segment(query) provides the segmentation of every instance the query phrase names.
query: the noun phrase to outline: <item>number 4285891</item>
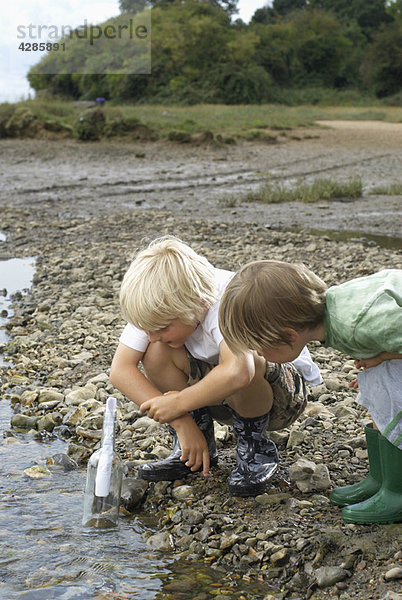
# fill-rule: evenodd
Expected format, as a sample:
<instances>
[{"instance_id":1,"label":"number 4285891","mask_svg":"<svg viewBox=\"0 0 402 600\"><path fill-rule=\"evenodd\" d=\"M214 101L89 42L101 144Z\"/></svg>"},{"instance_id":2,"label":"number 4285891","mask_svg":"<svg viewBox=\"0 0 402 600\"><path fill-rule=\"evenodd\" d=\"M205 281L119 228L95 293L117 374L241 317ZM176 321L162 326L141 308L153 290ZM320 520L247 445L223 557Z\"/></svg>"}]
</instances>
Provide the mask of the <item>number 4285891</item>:
<instances>
[{"instance_id":1,"label":"number 4285891","mask_svg":"<svg viewBox=\"0 0 402 600\"><path fill-rule=\"evenodd\" d=\"M60 43L42 42L39 43L35 42L34 43L28 42L23 42L19 45L18 49L25 52L29 52L33 51L34 52L39 51L41 52L46 51L50 52L51 51L65 51L66 47L64 42Z\"/></svg>"}]
</instances>

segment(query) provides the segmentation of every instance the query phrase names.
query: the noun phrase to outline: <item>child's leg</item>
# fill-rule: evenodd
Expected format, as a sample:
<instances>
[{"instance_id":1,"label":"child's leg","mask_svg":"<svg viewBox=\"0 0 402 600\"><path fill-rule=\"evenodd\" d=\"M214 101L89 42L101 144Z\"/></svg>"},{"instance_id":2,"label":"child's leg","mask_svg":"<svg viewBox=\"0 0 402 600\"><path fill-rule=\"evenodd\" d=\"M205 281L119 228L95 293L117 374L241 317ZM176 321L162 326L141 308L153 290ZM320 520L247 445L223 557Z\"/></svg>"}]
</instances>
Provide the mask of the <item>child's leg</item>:
<instances>
[{"instance_id":1,"label":"child's leg","mask_svg":"<svg viewBox=\"0 0 402 600\"><path fill-rule=\"evenodd\" d=\"M189 385L195 361L188 354L184 347L174 349L160 342L150 343L142 361L146 375L151 382L162 392L182 390ZM168 426L173 439L173 449L171 455L164 460L142 465L139 469L139 476L144 479L154 481L174 480L182 478L192 473L191 469L181 460L182 452L178 438L174 429ZM214 432L213 421L208 408L201 408L190 413L206 439L210 456L211 465L216 465L218 460Z\"/></svg>"},{"instance_id":2,"label":"child's leg","mask_svg":"<svg viewBox=\"0 0 402 600\"><path fill-rule=\"evenodd\" d=\"M374 466L381 475L379 490L365 500L356 502L345 507L342 512L342 517L346 522L357 523L389 523L402 521L402 359L386 361L359 374L359 393L357 401L368 409L379 431L375 434L373 429L373 436L377 435L379 466L373 465L373 457L369 450L370 473Z\"/></svg>"},{"instance_id":3,"label":"child's leg","mask_svg":"<svg viewBox=\"0 0 402 600\"><path fill-rule=\"evenodd\" d=\"M187 387L187 383L190 369L187 353L184 347L178 348L172 348L161 342L150 343L144 356L142 362L147 378L163 393L172 390L179 391Z\"/></svg>"},{"instance_id":4,"label":"child's leg","mask_svg":"<svg viewBox=\"0 0 402 600\"><path fill-rule=\"evenodd\" d=\"M380 457L379 440L380 434L377 428L368 425L365 429L366 439L369 463L369 475L364 479L354 484L336 488L331 492L330 501L334 504L340 506L344 506L361 502L374 495L380 489L382 481L382 473Z\"/></svg>"},{"instance_id":5,"label":"child's leg","mask_svg":"<svg viewBox=\"0 0 402 600\"><path fill-rule=\"evenodd\" d=\"M362 524L379 523L397 523L402 522L402 449L392 443L383 435L379 434L379 446L382 476L382 483L380 489L376 493L366 500L353 505L345 506L342 512L342 516L343 520L349 523L358 523Z\"/></svg>"},{"instance_id":6,"label":"child's leg","mask_svg":"<svg viewBox=\"0 0 402 600\"><path fill-rule=\"evenodd\" d=\"M278 454L275 444L265 436L265 431L284 428L294 421L302 411L306 403L306 389L303 381L293 364L274 365L262 359L257 361L256 368L256 374L250 385L226 400L233 412L233 426L238 442L237 447L236 468L232 471L229 481L229 488L232 494L239 496L254 496L262 493L267 489L270 480L277 468L278 462Z\"/></svg>"}]
</instances>

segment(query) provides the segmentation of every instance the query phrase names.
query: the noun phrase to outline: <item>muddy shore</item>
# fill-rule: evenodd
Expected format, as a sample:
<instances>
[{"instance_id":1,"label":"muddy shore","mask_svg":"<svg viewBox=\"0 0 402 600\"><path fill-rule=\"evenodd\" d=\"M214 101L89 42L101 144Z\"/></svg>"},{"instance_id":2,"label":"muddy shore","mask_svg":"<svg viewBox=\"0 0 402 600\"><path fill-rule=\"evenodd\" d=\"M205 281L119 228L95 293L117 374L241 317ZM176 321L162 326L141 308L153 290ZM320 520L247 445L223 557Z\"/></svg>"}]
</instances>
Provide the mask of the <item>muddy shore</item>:
<instances>
[{"instance_id":1,"label":"muddy shore","mask_svg":"<svg viewBox=\"0 0 402 600\"><path fill-rule=\"evenodd\" d=\"M32 290L18 302L9 326L10 342L7 351L14 365L2 370L1 394L11 399L16 413L51 420L55 425L41 430L50 434L62 425L69 430L72 457L84 461L97 442L100 405L108 394L115 393L120 401L119 448L131 479L140 463L165 454L170 445L165 427L154 430L148 422L138 426L139 415L108 383L107 374L122 326L117 299L119 284L133 252L142 241L166 233L179 235L218 267L236 269L247 261L266 257L303 261L331 284L388 267L402 268L402 256L395 243L390 247L330 238L331 230L356 232L392 238L401 238L401 197L368 195L372 187L397 182L402 163L402 127L350 129L350 125L301 131L275 145L240 144L224 147L174 145L163 142L82 144L74 141L2 140L0 146L2 232L7 236L0 246L0 257L37 256L37 272ZM355 392L347 386L355 375L352 364L341 354L313 346L311 352L321 368L325 384L313 390L315 401L291 429L277 434L282 466L269 492L258 499L235 499L228 496L226 480L234 463L234 439L229 429L217 428L220 464L209 480L193 475L181 495L166 484L148 487L140 510L158 514L160 535L150 545L174 544L176 553L188 560L200 560L271 584L274 590L268 598L400 600L402 525L358 526L344 524L338 510L327 502L331 487L361 479L368 469L363 431L368 415L353 402ZM292 182L328 175L342 179L361 176L365 195L361 200L265 206L221 201L260 185L262 180ZM289 469L302 458L327 467L329 479L303 493L289 475ZM326 231L319 236L292 230L296 228ZM187 598L177 590L163 598ZM82 410L74 423L70 413L73 408ZM79 395L84 387L91 398Z\"/></svg>"}]
</instances>

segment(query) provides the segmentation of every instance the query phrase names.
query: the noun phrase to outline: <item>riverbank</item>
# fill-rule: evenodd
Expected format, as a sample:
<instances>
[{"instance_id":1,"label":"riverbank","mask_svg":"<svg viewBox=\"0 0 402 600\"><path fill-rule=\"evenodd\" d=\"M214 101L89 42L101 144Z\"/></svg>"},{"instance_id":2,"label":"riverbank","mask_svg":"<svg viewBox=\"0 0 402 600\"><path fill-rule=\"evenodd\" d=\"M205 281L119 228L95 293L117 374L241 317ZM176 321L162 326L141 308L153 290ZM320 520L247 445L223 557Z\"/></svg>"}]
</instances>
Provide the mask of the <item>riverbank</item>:
<instances>
[{"instance_id":1,"label":"riverbank","mask_svg":"<svg viewBox=\"0 0 402 600\"><path fill-rule=\"evenodd\" d=\"M349 229L356 202L323 203L327 208L285 206L280 220L272 218L272 207L243 205L225 206L218 200L223 192L233 194L256 184L251 175L267 168L290 179L303 169L304 175L319 168L359 171L365 184L390 182L401 154L395 139L373 136L370 148L365 137L356 156L357 137L336 131L332 138L293 141L274 147L248 144L228 149L185 149L162 144L86 146L71 142L62 144L9 140L2 142L2 230L7 237L0 247L2 256L37 256L37 270L31 292L18 302L9 325L11 340L6 351L15 365L2 371L2 397L10 397L16 413L36 417L37 436L68 435L71 457L84 462L99 439L101 406L109 394L116 394L120 404L118 445L129 477L134 477L138 463L165 456L169 451L168 430L143 419L108 382L108 370L123 324L118 305L118 288L133 251L146 240L166 233L179 235L218 267L236 269L245 262L266 257L305 262L331 285L387 267L402 268L401 254L395 249L282 230L310 222L317 212L323 229L331 229L330 211L338 229ZM272 598L302 598L383 599L400 590L400 574L402 525L358 526L343 524L339 510L328 503L331 487L362 478L368 468L362 428L368 416L352 401L356 393L347 386L355 375L352 363L336 352L313 346L311 352L320 366L326 385L314 389L315 400L291 430L276 434L282 464L269 492L256 499L230 498L226 481L235 461L234 435L224 426L217 427L220 464L208 480L196 475L176 488L163 483L140 489L140 510L159 516L159 535L148 540L149 546L172 551L191 561L196 559L271 585ZM385 236L399 232L397 198L391 197L388 205L377 198L373 230ZM295 480L290 480L289 469L303 457L320 467L322 478L306 492L301 492ZM183 588L166 590L164 598L195 598ZM356 214L352 228L367 234L365 219ZM226 593L227 598L237 598L235 589ZM359 157L350 165L351 155Z\"/></svg>"}]
</instances>

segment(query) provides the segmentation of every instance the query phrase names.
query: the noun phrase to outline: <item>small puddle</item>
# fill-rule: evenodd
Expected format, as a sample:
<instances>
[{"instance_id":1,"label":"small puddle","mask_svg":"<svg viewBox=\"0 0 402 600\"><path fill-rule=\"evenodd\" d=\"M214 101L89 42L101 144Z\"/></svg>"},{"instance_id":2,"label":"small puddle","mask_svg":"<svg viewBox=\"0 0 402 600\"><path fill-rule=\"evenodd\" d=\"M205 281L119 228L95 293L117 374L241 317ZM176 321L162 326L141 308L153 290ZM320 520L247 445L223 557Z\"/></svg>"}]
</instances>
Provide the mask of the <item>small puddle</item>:
<instances>
[{"instance_id":1,"label":"small puddle","mask_svg":"<svg viewBox=\"0 0 402 600\"><path fill-rule=\"evenodd\" d=\"M342 241L356 243L361 243L367 246L373 246L377 245L381 247L393 250L397 250L402 249L402 238L400 237L381 236L381 235L368 234L356 231L323 230L319 229L293 228L291 229L296 233L305 232L305 233L322 237L325 236L335 241Z\"/></svg>"},{"instance_id":2,"label":"small puddle","mask_svg":"<svg viewBox=\"0 0 402 600\"><path fill-rule=\"evenodd\" d=\"M7 343L8 337L5 328L7 320L14 314L12 308L13 295L31 287L35 268L35 258L30 257L28 258L13 258L5 260L0 260L0 365L5 365L1 352L1 346Z\"/></svg>"}]
</instances>

